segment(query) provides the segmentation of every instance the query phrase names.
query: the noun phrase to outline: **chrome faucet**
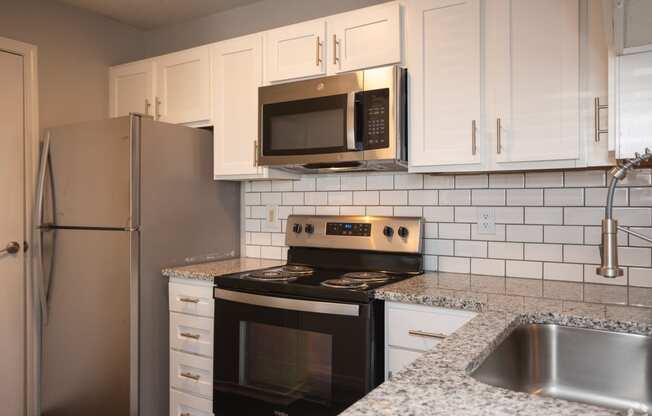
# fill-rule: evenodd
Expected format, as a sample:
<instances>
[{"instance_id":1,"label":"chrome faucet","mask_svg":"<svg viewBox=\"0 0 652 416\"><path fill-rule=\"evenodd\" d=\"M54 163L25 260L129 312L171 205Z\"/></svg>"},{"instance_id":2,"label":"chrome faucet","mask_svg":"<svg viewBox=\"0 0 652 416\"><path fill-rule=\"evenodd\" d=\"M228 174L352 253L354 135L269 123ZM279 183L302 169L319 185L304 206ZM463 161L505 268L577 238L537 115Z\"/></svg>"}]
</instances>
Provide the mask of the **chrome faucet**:
<instances>
[{"instance_id":1,"label":"chrome faucet","mask_svg":"<svg viewBox=\"0 0 652 416\"><path fill-rule=\"evenodd\" d=\"M606 212L605 219L602 220L602 243L600 248L601 260L601 266L596 269L596 273L606 278L615 278L623 275L623 270L619 267L618 258L618 252L617 235L619 230L649 242L652 242L652 238L633 231L625 227L619 226L617 220L613 219L613 202L616 186L618 182L626 177L628 171L636 167L642 162L647 161L652 159L652 152L647 147L643 155L636 153L634 158L626 161L622 166L617 166L609 172L611 180L608 190L606 206Z\"/></svg>"}]
</instances>

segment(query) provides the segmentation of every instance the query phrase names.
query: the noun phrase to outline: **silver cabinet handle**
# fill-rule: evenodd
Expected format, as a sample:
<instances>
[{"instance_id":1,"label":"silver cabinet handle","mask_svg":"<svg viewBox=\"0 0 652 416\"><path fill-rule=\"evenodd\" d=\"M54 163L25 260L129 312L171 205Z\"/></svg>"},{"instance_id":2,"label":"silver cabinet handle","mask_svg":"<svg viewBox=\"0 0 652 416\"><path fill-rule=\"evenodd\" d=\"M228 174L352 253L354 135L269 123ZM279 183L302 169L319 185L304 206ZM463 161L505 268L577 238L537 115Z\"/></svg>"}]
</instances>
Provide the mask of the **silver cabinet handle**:
<instances>
[{"instance_id":1,"label":"silver cabinet handle","mask_svg":"<svg viewBox=\"0 0 652 416\"><path fill-rule=\"evenodd\" d=\"M186 338L198 340L200 339L200 335L199 334L195 334L184 332L180 333L180 336Z\"/></svg>"},{"instance_id":2,"label":"silver cabinet handle","mask_svg":"<svg viewBox=\"0 0 652 416\"><path fill-rule=\"evenodd\" d=\"M441 339L445 339L447 336L446 334L429 332L417 330L410 330L407 332L411 335L425 337Z\"/></svg>"},{"instance_id":3,"label":"silver cabinet handle","mask_svg":"<svg viewBox=\"0 0 652 416\"><path fill-rule=\"evenodd\" d=\"M161 101L158 96L155 99L155 119L158 120L161 118L160 109Z\"/></svg>"},{"instance_id":4,"label":"silver cabinet handle","mask_svg":"<svg viewBox=\"0 0 652 416\"><path fill-rule=\"evenodd\" d=\"M179 298L179 300L180 302L197 304L198 302L199 304L199 299L195 298L183 297L181 298Z\"/></svg>"},{"instance_id":5,"label":"silver cabinet handle","mask_svg":"<svg viewBox=\"0 0 652 416\"><path fill-rule=\"evenodd\" d=\"M20 249L20 245L17 241L12 241L7 244L5 248L1 249L0 250L0 254L5 254L3 253L12 254L17 254Z\"/></svg>"},{"instance_id":6,"label":"silver cabinet handle","mask_svg":"<svg viewBox=\"0 0 652 416\"><path fill-rule=\"evenodd\" d=\"M476 155L477 150L476 133L477 131L476 120L472 120L472 155Z\"/></svg>"},{"instance_id":7,"label":"silver cabinet handle","mask_svg":"<svg viewBox=\"0 0 652 416\"><path fill-rule=\"evenodd\" d=\"M149 110L151 106L149 99L145 99L145 115L149 115Z\"/></svg>"},{"instance_id":8,"label":"silver cabinet handle","mask_svg":"<svg viewBox=\"0 0 652 416\"><path fill-rule=\"evenodd\" d=\"M496 129L497 127L497 150L497 154L501 154L501 129L502 131L501 122L501 118L497 118Z\"/></svg>"},{"instance_id":9,"label":"silver cabinet handle","mask_svg":"<svg viewBox=\"0 0 652 416\"><path fill-rule=\"evenodd\" d=\"M319 67L322 61L321 56L321 49L322 43L319 36L317 36L316 41L316 65Z\"/></svg>"},{"instance_id":10,"label":"silver cabinet handle","mask_svg":"<svg viewBox=\"0 0 652 416\"><path fill-rule=\"evenodd\" d=\"M192 414L188 412L183 412L185 413L181 413L180 416L192 416Z\"/></svg>"},{"instance_id":11,"label":"silver cabinet handle","mask_svg":"<svg viewBox=\"0 0 652 416\"><path fill-rule=\"evenodd\" d=\"M608 129L600 129L601 122L600 117L600 111L608 108L608 104L600 104L600 100L598 96L594 100L594 142L600 142L600 134L608 134Z\"/></svg>"},{"instance_id":12,"label":"silver cabinet handle","mask_svg":"<svg viewBox=\"0 0 652 416\"><path fill-rule=\"evenodd\" d=\"M258 165L258 141L256 140L255 139L253 143L254 159L254 167L257 167Z\"/></svg>"},{"instance_id":13,"label":"silver cabinet handle","mask_svg":"<svg viewBox=\"0 0 652 416\"><path fill-rule=\"evenodd\" d=\"M201 377L200 375L187 372L184 372L179 375L182 377L187 378L195 381L199 381Z\"/></svg>"},{"instance_id":14,"label":"silver cabinet handle","mask_svg":"<svg viewBox=\"0 0 652 416\"><path fill-rule=\"evenodd\" d=\"M337 35L335 34L333 34L333 64L335 65L337 64L339 60L338 55L338 50L339 42L337 39Z\"/></svg>"}]
</instances>

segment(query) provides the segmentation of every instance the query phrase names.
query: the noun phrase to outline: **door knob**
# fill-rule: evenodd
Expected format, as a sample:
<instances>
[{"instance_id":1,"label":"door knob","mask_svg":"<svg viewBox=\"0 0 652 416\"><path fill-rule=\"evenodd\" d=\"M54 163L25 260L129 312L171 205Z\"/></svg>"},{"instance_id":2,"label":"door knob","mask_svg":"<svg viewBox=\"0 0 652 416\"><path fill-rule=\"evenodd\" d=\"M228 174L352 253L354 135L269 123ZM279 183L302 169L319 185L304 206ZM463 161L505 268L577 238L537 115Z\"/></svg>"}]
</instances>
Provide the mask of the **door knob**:
<instances>
[{"instance_id":1,"label":"door knob","mask_svg":"<svg viewBox=\"0 0 652 416\"><path fill-rule=\"evenodd\" d=\"M8 253L9 254L16 254L20 249L20 245L18 242L12 241L7 244L5 248L1 249L0 250L0 254Z\"/></svg>"}]
</instances>

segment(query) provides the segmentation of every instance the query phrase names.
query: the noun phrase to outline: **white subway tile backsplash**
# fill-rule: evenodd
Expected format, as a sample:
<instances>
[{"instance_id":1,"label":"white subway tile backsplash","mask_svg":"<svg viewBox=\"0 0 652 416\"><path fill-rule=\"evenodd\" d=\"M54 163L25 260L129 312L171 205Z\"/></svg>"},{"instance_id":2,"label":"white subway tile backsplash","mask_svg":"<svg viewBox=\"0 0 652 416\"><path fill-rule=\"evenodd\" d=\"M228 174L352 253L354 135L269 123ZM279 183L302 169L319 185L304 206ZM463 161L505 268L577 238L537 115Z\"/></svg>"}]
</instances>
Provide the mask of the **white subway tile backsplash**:
<instances>
[{"instance_id":1,"label":"white subway tile backsplash","mask_svg":"<svg viewBox=\"0 0 652 416\"><path fill-rule=\"evenodd\" d=\"M360 191L353 194L353 205L378 205L379 201L379 191Z\"/></svg>"},{"instance_id":2,"label":"white subway tile backsplash","mask_svg":"<svg viewBox=\"0 0 652 416\"><path fill-rule=\"evenodd\" d=\"M455 176L437 175L424 175L424 189L451 189L455 187Z\"/></svg>"},{"instance_id":3,"label":"white subway tile backsplash","mask_svg":"<svg viewBox=\"0 0 652 416\"><path fill-rule=\"evenodd\" d=\"M445 239L470 239L470 224L448 223L439 223L439 237Z\"/></svg>"},{"instance_id":4,"label":"white subway tile backsplash","mask_svg":"<svg viewBox=\"0 0 652 416\"><path fill-rule=\"evenodd\" d=\"M525 186L528 188L535 188L558 187L563 187L564 183L563 172L525 172Z\"/></svg>"},{"instance_id":5,"label":"white subway tile backsplash","mask_svg":"<svg viewBox=\"0 0 652 416\"><path fill-rule=\"evenodd\" d=\"M489 188L524 188L524 173L511 173L509 174L489 174Z\"/></svg>"},{"instance_id":6,"label":"white subway tile backsplash","mask_svg":"<svg viewBox=\"0 0 652 416\"><path fill-rule=\"evenodd\" d=\"M439 190L439 205L470 205L471 201L471 190Z\"/></svg>"},{"instance_id":7,"label":"white subway tile backsplash","mask_svg":"<svg viewBox=\"0 0 652 416\"><path fill-rule=\"evenodd\" d=\"M562 226L548 225L544 227L544 243L558 243L581 244L584 236L583 234L584 228L580 226Z\"/></svg>"},{"instance_id":8,"label":"white subway tile backsplash","mask_svg":"<svg viewBox=\"0 0 652 416\"><path fill-rule=\"evenodd\" d=\"M387 190L394 189L394 183L393 179L394 179L393 175L368 175L366 181L366 190Z\"/></svg>"},{"instance_id":9,"label":"white subway tile backsplash","mask_svg":"<svg viewBox=\"0 0 652 416\"><path fill-rule=\"evenodd\" d=\"M562 261L562 246L555 244L542 244L528 243L524 245L524 256L525 260L536 261Z\"/></svg>"},{"instance_id":10,"label":"white subway tile backsplash","mask_svg":"<svg viewBox=\"0 0 652 416\"><path fill-rule=\"evenodd\" d=\"M407 205L408 200L407 199L407 191L380 191L380 205Z\"/></svg>"},{"instance_id":11,"label":"white subway tile backsplash","mask_svg":"<svg viewBox=\"0 0 652 416\"><path fill-rule=\"evenodd\" d=\"M438 260L439 264L439 271L445 272L458 273L470 273L470 258L453 257L449 257L439 256Z\"/></svg>"},{"instance_id":12,"label":"white subway tile backsplash","mask_svg":"<svg viewBox=\"0 0 652 416\"><path fill-rule=\"evenodd\" d=\"M534 279L541 279L542 277L543 263L539 262L524 261L506 260L506 276L513 277L527 278Z\"/></svg>"},{"instance_id":13,"label":"white subway tile backsplash","mask_svg":"<svg viewBox=\"0 0 652 416\"><path fill-rule=\"evenodd\" d=\"M498 206L505 205L505 190L499 189L472 189L472 205L491 206Z\"/></svg>"},{"instance_id":14,"label":"white subway tile backsplash","mask_svg":"<svg viewBox=\"0 0 652 416\"><path fill-rule=\"evenodd\" d=\"M507 189L507 205L514 206L543 206L543 189Z\"/></svg>"},{"instance_id":15,"label":"white subway tile backsplash","mask_svg":"<svg viewBox=\"0 0 652 416\"><path fill-rule=\"evenodd\" d=\"M524 253L524 247L523 243L501 242L488 242L488 257L492 258L505 259L511 259L522 260Z\"/></svg>"},{"instance_id":16,"label":"white subway tile backsplash","mask_svg":"<svg viewBox=\"0 0 652 416\"><path fill-rule=\"evenodd\" d=\"M280 259L288 258L284 232L289 214L405 216L422 216L427 221L424 225L424 258L426 270L431 270L541 279L576 281L604 284L652 287L652 244L619 231L618 238L620 263L626 275L615 279L605 279L594 272L600 261L598 247L601 241L601 221L604 216L607 179L604 168L595 170L448 175L428 175L401 173L370 173L307 175L297 180L248 181L243 184L243 251L247 256ZM648 169L640 169L632 172L616 191L614 216L622 226L632 226L635 231L652 237L652 172ZM480 234L477 229L477 209L488 206L496 213L496 233ZM276 205L279 221L270 224L265 221L267 205Z\"/></svg>"},{"instance_id":17,"label":"white subway tile backsplash","mask_svg":"<svg viewBox=\"0 0 652 416\"><path fill-rule=\"evenodd\" d=\"M544 190L544 205L549 206L580 206L584 205L584 188L575 188L561 189L551 188Z\"/></svg>"},{"instance_id":18,"label":"white subway tile backsplash","mask_svg":"<svg viewBox=\"0 0 652 416\"><path fill-rule=\"evenodd\" d=\"M518 242L543 242L543 227L539 225L506 225L506 237L507 241Z\"/></svg>"},{"instance_id":19,"label":"white subway tile backsplash","mask_svg":"<svg viewBox=\"0 0 652 416\"><path fill-rule=\"evenodd\" d=\"M480 174L478 175L459 175L455 177L455 188L462 189L488 188L488 175L484 174Z\"/></svg>"},{"instance_id":20,"label":"white subway tile backsplash","mask_svg":"<svg viewBox=\"0 0 652 416\"><path fill-rule=\"evenodd\" d=\"M394 176L394 185L395 189L419 189L423 188L423 176L415 174L398 174Z\"/></svg>"},{"instance_id":21,"label":"white subway tile backsplash","mask_svg":"<svg viewBox=\"0 0 652 416\"><path fill-rule=\"evenodd\" d=\"M454 250L455 256L464 257L487 257L487 242L483 241L459 240L454 243Z\"/></svg>"},{"instance_id":22,"label":"white subway tile backsplash","mask_svg":"<svg viewBox=\"0 0 652 416\"><path fill-rule=\"evenodd\" d=\"M408 200L410 205L433 205L437 204L437 190L411 190L408 194Z\"/></svg>"},{"instance_id":23,"label":"white subway tile backsplash","mask_svg":"<svg viewBox=\"0 0 652 416\"><path fill-rule=\"evenodd\" d=\"M336 191L340 190L340 176L320 176L316 178L316 191Z\"/></svg>"},{"instance_id":24,"label":"white subway tile backsplash","mask_svg":"<svg viewBox=\"0 0 652 416\"><path fill-rule=\"evenodd\" d=\"M551 263L544 263L544 272L543 276L545 280L555 280L579 282L583 281L583 265L579 264Z\"/></svg>"}]
</instances>

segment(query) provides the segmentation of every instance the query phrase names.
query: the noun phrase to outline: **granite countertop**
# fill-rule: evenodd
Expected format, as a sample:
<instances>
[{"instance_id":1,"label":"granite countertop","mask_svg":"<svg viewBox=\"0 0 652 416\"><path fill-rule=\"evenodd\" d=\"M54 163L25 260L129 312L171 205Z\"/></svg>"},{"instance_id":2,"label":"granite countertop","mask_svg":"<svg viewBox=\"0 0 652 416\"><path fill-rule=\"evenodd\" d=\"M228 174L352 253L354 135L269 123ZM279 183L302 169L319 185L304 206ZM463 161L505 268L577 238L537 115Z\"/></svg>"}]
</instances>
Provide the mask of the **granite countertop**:
<instances>
[{"instance_id":1,"label":"granite countertop","mask_svg":"<svg viewBox=\"0 0 652 416\"><path fill-rule=\"evenodd\" d=\"M251 258L236 258L232 259L170 268L163 269L162 273L165 277L209 281L213 281L215 277L221 275L284 265L285 261Z\"/></svg>"},{"instance_id":2,"label":"granite countertop","mask_svg":"<svg viewBox=\"0 0 652 416\"><path fill-rule=\"evenodd\" d=\"M616 296L623 288L614 286L521 279L446 273L428 273L381 288L376 293L377 298L406 303L413 303L475 311L478 315L442 342L343 412L343 416L414 415L527 415L538 416L561 415L619 415L618 411L584 404L508 390L488 385L475 380L470 375L516 326L525 323L552 323L585 328L604 329L648 335L652 335L652 309L638 303L640 288L625 288L627 297Z\"/></svg>"}]
</instances>

